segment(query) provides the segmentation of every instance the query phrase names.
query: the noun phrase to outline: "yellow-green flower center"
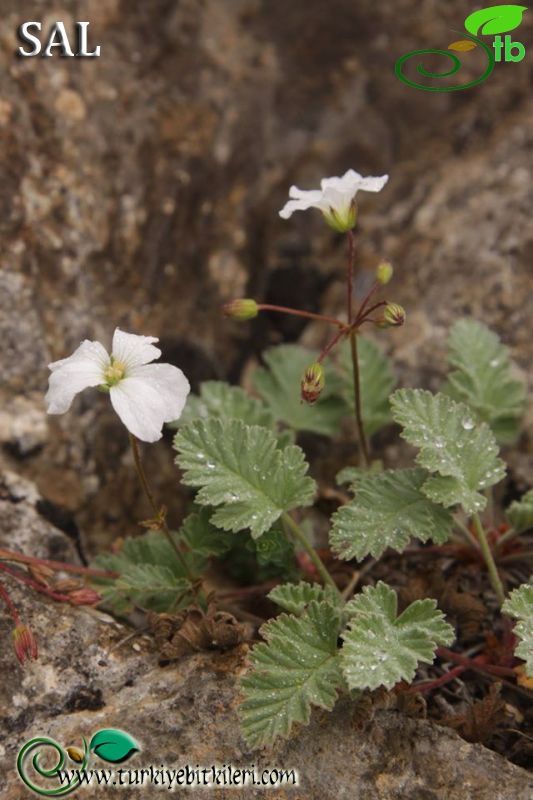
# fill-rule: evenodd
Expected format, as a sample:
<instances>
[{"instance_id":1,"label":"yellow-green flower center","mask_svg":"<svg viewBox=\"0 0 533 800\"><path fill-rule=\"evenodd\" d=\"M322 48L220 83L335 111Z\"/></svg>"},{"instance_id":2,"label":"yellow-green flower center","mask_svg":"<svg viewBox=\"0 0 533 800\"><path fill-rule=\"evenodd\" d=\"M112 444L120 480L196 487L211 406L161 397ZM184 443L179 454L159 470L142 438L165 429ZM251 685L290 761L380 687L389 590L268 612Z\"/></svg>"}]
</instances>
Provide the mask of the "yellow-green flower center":
<instances>
[{"instance_id":1,"label":"yellow-green flower center","mask_svg":"<svg viewBox=\"0 0 533 800\"><path fill-rule=\"evenodd\" d=\"M110 387L115 385L125 377L126 369L126 365L122 362L118 361L111 357L110 363L104 372L104 376L106 381L106 385Z\"/></svg>"}]
</instances>

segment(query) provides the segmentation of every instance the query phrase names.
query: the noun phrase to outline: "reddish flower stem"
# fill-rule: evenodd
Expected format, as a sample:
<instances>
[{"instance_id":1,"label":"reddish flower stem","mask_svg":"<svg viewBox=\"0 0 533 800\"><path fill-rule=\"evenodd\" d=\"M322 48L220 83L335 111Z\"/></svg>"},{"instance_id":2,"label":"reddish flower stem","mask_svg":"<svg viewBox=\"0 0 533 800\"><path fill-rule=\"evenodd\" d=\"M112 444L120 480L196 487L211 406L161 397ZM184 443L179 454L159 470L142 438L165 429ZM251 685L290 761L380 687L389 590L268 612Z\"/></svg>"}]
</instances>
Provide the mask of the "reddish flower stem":
<instances>
[{"instance_id":1,"label":"reddish flower stem","mask_svg":"<svg viewBox=\"0 0 533 800\"><path fill-rule=\"evenodd\" d=\"M11 561L31 565L47 567L56 571L62 571L94 577L108 578L112 579L118 577L119 573L106 570L101 570L72 564L29 556L4 549L0 549L0 560Z\"/></svg>"},{"instance_id":2,"label":"reddish flower stem","mask_svg":"<svg viewBox=\"0 0 533 800\"><path fill-rule=\"evenodd\" d=\"M347 328L347 325L340 320L336 318L321 314L287 307L269 304L258 304L258 309L262 311L268 311L286 314L289 315L303 317L328 323L343 329Z\"/></svg>"},{"instance_id":3,"label":"reddish flower stem","mask_svg":"<svg viewBox=\"0 0 533 800\"><path fill-rule=\"evenodd\" d=\"M364 312L367 305L375 291L382 285L376 280L367 294L363 300L359 308L358 313L358 317L361 317ZM375 308L376 306L372 307ZM371 311L372 309L368 310Z\"/></svg>"},{"instance_id":4,"label":"reddish flower stem","mask_svg":"<svg viewBox=\"0 0 533 800\"><path fill-rule=\"evenodd\" d=\"M6 588L0 582L0 597L4 602L7 608L9 613L13 620L16 626L20 625L21 621L17 610Z\"/></svg>"},{"instance_id":5,"label":"reddish flower stem","mask_svg":"<svg viewBox=\"0 0 533 800\"><path fill-rule=\"evenodd\" d=\"M36 591L49 597L59 602L66 602L70 603L71 599L68 595L54 591L43 584L31 578L27 575L0 562L0 570L26 585L32 588Z\"/></svg>"}]
</instances>

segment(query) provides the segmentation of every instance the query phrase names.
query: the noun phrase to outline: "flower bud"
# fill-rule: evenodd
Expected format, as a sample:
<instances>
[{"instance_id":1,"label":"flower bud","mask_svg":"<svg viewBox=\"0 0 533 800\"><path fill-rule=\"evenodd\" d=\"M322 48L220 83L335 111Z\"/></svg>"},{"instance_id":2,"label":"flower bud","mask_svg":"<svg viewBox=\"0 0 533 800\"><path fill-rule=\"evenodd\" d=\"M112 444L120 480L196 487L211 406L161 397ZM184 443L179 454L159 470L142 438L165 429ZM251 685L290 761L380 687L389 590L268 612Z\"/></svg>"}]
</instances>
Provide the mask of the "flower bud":
<instances>
[{"instance_id":1,"label":"flower bud","mask_svg":"<svg viewBox=\"0 0 533 800\"><path fill-rule=\"evenodd\" d=\"M37 659L38 653L37 644L33 635L33 634L28 626L24 624L18 624L13 631L13 642L15 653L19 662L23 665L28 659Z\"/></svg>"},{"instance_id":2,"label":"flower bud","mask_svg":"<svg viewBox=\"0 0 533 800\"><path fill-rule=\"evenodd\" d=\"M314 404L318 399L325 386L325 380L324 369L320 363L316 362L307 367L301 382L301 397L303 401L309 404Z\"/></svg>"},{"instance_id":3,"label":"flower bud","mask_svg":"<svg viewBox=\"0 0 533 800\"><path fill-rule=\"evenodd\" d=\"M253 318L257 316L259 311L257 302L252 299L236 299L222 306L224 315L235 321L245 321Z\"/></svg>"},{"instance_id":4,"label":"flower bud","mask_svg":"<svg viewBox=\"0 0 533 800\"><path fill-rule=\"evenodd\" d=\"M100 602L102 598L100 594L89 587L82 587L68 592L68 597L70 602L75 605L94 605Z\"/></svg>"},{"instance_id":5,"label":"flower bud","mask_svg":"<svg viewBox=\"0 0 533 800\"><path fill-rule=\"evenodd\" d=\"M400 326L404 324L406 317L406 313L404 309L401 305L394 303L388 303L385 308L383 314L383 321L382 323L383 327Z\"/></svg>"},{"instance_id":6,"label":"flower bud","mask_svg":"<svg viewBox=\"0 0 533 800\"><path fill-rule=\"evenodd\" d=\"M393 268L391 263L387 261L383 261L377 267L375 275L376 279L381 285L385 285L389 283L392 277L393 273Z\"/></svg>"}]
</instances>

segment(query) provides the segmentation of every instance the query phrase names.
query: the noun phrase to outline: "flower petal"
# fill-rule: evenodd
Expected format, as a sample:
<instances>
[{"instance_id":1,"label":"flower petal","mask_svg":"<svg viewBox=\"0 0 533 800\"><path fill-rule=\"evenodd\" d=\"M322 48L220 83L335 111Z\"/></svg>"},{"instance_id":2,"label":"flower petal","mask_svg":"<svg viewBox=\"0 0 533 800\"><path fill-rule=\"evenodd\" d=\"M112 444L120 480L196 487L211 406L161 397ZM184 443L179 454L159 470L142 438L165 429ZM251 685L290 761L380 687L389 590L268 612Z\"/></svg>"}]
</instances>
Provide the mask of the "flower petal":
<instances>
[{"instance_id":1,"label":"flower petal","mask_svg":"<svg viewBox=\"0 0 533 800\"><path fill-rule=\"evenodd\" d=\"M105 382L104 371L109 362L109 356L103 346L97 341L84 340L73 354L67 358L48 364L51 371L48 391L45 397L48 413L53 414L65 413L70 408L72 401L76 394L86 388L96 386Z\"/></svg>"},{"instance_id":2,"label":"flower petal","mask_svg":"<svg viewBox=\"0 0 533 800\"><path fill-rule=\"evenodd\" d=\"M362 179L358 188L365 191L376 192L381 191L382 189L388 181L389 175L382 175L384 176L375 177L369 176Z\"/></svg>"},{"instance_id":3,"label":"flower petal","mask_svg":"<svg viewBox=\"0 0 533 800\"><path fill-rule=\"evenodd\" d=\"M169 364L154 364L135 368L134 373L110 388L110 398L114 409L127 429L139 439L148 442L154 442L161 438L163 424L179 418L181 414L190 390L190 384L181 370Z\"/></svg>"},{"instance_id":4,"label":"flower petal","mask_svg":"<svg viewBox=\"0 0 533 800\"><path fill-rule=\"evenodd\" d=\"M322 210L323 204L323 194L320 190L303 191L294 186L290 190L290 199L280 211L279 214L283 219L288 219L295 210L306 210L312 207Z\"/></svg>"},{"instance_id":5,"label":"flower petal","mask_svg":"<svg viewBox=\"0 0 533 800\"><path fill-rule=\"evenodd\" d=\"M161 356L161 351L157 348L153 346L153 343L158 342L158 338L154 337L143 336L127 333L116 327L114 334L112 345L112 355L118 361L122 363L127 367L128 371L138 366L146 364Z\"/></svg>"}]
</instances>

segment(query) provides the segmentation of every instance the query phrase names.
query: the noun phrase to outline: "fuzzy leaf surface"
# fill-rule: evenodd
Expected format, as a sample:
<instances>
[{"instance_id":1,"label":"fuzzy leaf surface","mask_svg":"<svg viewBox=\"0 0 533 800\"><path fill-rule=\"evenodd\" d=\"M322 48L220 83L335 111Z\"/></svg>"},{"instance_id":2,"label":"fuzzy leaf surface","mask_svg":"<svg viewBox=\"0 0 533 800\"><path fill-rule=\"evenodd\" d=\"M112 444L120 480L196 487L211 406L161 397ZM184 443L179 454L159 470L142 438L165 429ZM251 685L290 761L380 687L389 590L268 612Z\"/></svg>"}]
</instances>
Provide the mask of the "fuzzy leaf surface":
<instances>
[{"instance_id":1,"label":"fuzzy leaf surface","mask_svg":"<svg viewBox=\"0 0 533 800\"><path fill-rule=\"evenodd\" d=\"M307 475L308 466L299 447L291 444L280 450L275 435L264 427L249 426L236 419L223 420L214 418L206 420L196 420L181 428L174 439L174 446L178 452L176 462L184 470L183 483L199 489L196 498L198 504L216 507L210 522L223 530L236 532L249 528L254 538L269 530L282 513L298 506L311 505L316 484Z\"/></svg>"},{"instance_id":2,"label":"fuzzy leaf surface","mask_svg":"<svg viewBox=\"0 0 533 800\"><path fill-rule=\"evenodd\" d=\"M389 396L396 383L389 360L375 343L368 339L358 336L358 356L360 375L362 416L365 430L368 435L373 434L390 422L390 415ZM355 407L351 351L350 342L346 339L339 348L338 361L342 381L341 388L341 394L353 414Z\"/></svg>"},{"instance_id":3,"label":"fuzzy leaf surface","mask_svg":"<svg viewBox=\"0 0 533 800\"><path fill-rule=\"evenodd\" d=\"M297 431L308 431L325 435L333 435L337 433L342 419L347 413L346 405L335 393L338 383L338 379L330 366L326 363L325 370L326 385L319 400L311 406L301 402L300 391L300 382L306 368L316 360L316 353L298 345L288 344L272 348L263 353L263 359L267 367L256 370L253 376L254 387L261 396L275 417Z\"/></svg>"},{"instance_id":4,"label":"fuzzy leaf surface","mask_svg":"<svg viewBox=\"0 0 533 800\"><path fill-rule=\"evenodd\" d=\"M369 554L378 559L389 546L401 553L413 536L424 542L431 540L441 544L448 540L453 522L450 512L433 502L421 490L429 475L422 469L389 471L359 479L355 486L356 496L351 502L339 508L332 517L332 527L330 541L333 551L341 558L348 560L354 558L360 561Z\"/></svg>"},{"instance_id":5,"label":"fuzzy leaf surface","mask_svg":"<svg viewBox=\"0 0 533 800\"><path fill-rule=\"evenodd\" d=\"M174 610L188 603L191 596L188 592L190 585L172 547L163 533L159 531L151 531L138 537L126 538L119 553L102 553L95 559L94 566L116 572L120 576L115 579L95 579L104 600L118 614L128 613L135 604L157 612ZM205 561L198 563L198 557L191 553L184 554L190 568L194 570L195 565L203 568ZM179 534L173 533L176 543L179 543Z\"/></svg>"},{"instance_id":6,"label":"fuzzy leaf surface","mask_svg":"<svg viewBox=\"0 0 533 800\"><path fill-rule=\"evenodd\" d=\"M244 700L240 708L240 715L244 736L250 746L260 746L272 743L279 736L288 737L295 723L308 724L313 705L329 710L333 709L342 680L337 645L337 639L340 627L339 614L330 604L312 601L301 616L282 614L262 627L261 632L266 641L255 646L251 655L252 669L242 680Z\"/></svg>"},{"instance_id":7,"label":"fuzzy leaf surface","mask_svg":"<svg viewBox=\"0 0 533 800\"><path fill-rule=\"evenodd\" d=\"M442 612L436 608L436 603L433 599L417 600L407 607L401 615L397 617L397 596L393 589L380 581L375 587L367 587L346 605L345 613L350 615L349 628L342 635L344 642L341 652L343 673L351 689L374 689L381 685L389 689L401 680L412 681L419 662L432 663L437 646L451 644L454 638L453 628L444 620Z\"/></svg>"},{"instance_id":8,"label":"fuzzy leaf surface","mask_svg":"<svg viewBox=\"0 0 533 800\"><path fill-rule=\"evenodd\" d=\"M456 402L442 394L436 394L423 390L400 389L390 397L394 420L404 427L401 436L411 444L420 448L416 461L423 467L439 474L428 478L421 489L431 499L447 508L459 504L470 514L482 510L486 504L486 499L479 491L499 482L505 475L504 463L498 458L498 449L493 433L485 423L476 424L468 406Z\"/></svg>"},{"instance_id":9,"label":"fuzzy leaf surface","mask_svg":"<svg viewBox=\"0 0 533 800\"><path fill-rule=\"evenodd\" d=\"M516 655L521 658L526 662L526 670L528 677L533 678L533 583L528 584L524 584L513 591L504 603L501 610L506 614L518 620L514 628L514 632L521 640L515 651Z\"/></svg>"},{"instance_id":10,"label":"fuzzy leaf surface","mask_svg":"<svg viewBox=\"0 0 533 800\"><path fill-rule=\"evenodd\" d=\"M298 584L293 583L283 584L275 587L268 595L271 600L286 611L297 616L302 614L312 601L316 601L329 603L333 606L338 606L338 597L334 591L328 586L322 586L316 583L309 583L301 580Z\"/></svg>"},{"instance_id":11,"label":"fuzzy leaf surface","mask_svg":"<svg viewBox=\"0 0 533 800\"><path fill-rule=\"evenodd\" d=\"M449 361L454 370L450 373L445 392L455 400L465 402L472 410L476 419L487 422L500 442L509 442L516 438L520 420L524 412L526 398L525 385L513 375L515 366L510 357L508 348L502 344L498 336L482 323L467 318L455 323L451 331L449 341Z\"/></svg>"},{"instance_id":12,"label":"fuzzy leaf surface","mask_svg":"<svg viewBox=\"0 0 533 800\"><path fill-rule=\"evenodd\" d=\"M187 402L180 418L176 423L170 423L170 427L178 428L197 418L206 419L213 417L217 417L225 419L232 418L239 419L243 422L250 425L259 425L271 429L275 428L275 420L273 414L260 400L249 395L241 387L232 386L222 381L206 381L200 385L200 395L189 394Z\"/></svg>"},{"instance_id":13,"label":"fuzzy leaf surface","mask_svg":"<svg viewBox=\"0 0 533 800\"><path fill-rule=\"evenodd\" d=\"M529 490L520 500L512 502L506 512L507 518L515 530L520 533L533 528L533 490Z\"/></svg>"}]
</instances>

